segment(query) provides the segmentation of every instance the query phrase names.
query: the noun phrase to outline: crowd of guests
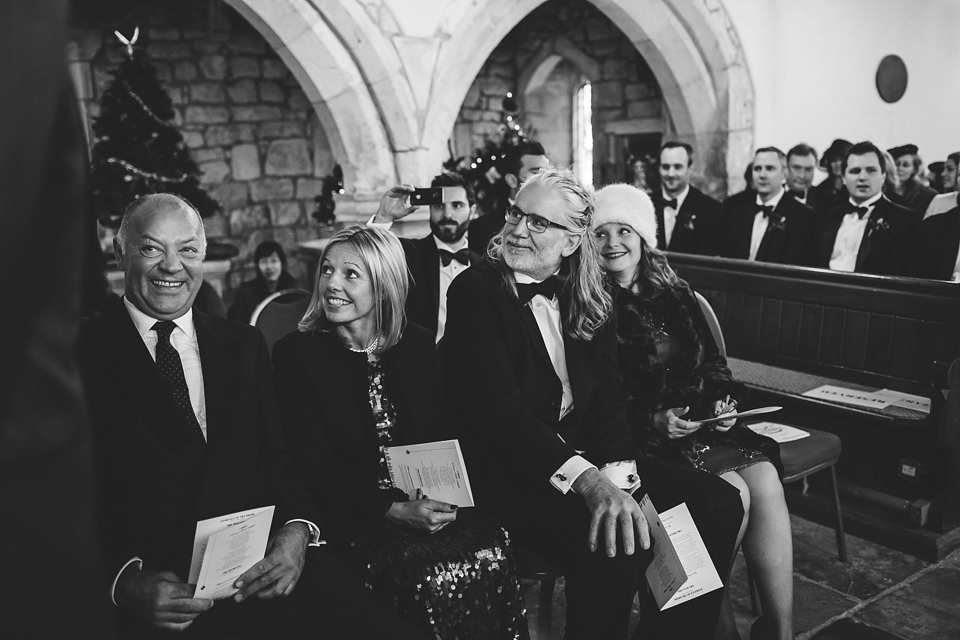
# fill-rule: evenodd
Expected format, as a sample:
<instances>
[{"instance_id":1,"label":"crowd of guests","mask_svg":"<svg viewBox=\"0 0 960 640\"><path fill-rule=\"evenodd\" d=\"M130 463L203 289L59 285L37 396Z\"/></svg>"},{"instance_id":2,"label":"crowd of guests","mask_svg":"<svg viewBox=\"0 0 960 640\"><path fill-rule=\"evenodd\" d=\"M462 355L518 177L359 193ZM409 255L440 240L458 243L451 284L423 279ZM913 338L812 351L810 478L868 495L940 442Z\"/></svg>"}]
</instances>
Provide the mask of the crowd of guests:
<instances>
[{"instance_id":1,"label":"crowd of guests","mask_svg":"<svg viewBox=\"0 0 960 640\"><path fill-rule=\"evenodd\" d=\"M669 142L662 147L659 162L660 188L647 190L654 201L659 225L657 248L663 250L881 275L914 277L960 282L960 210L958 206L957 168L960 152L951 154L928 179L921 174L922 163L915 145L904 145L884 151L869 141L854 144L838 139L820 157L810 145L798 144L786 153L775 147L758 148L745 175L748 188L719 202L690 185L694 151L687 143ZM814 187L815 170L818 165L829 173L825 179Z\"/></svg>"},{"instance_id":2,"label":"crowd of guests","mask_svg":"<svg viewBox=\"0 0 960 640\"><path fill-rule=\"evenodd\" d=\"M126 282L122 302L82 325L77 356L93 424L102 538L121 635L140 638L184 630L189 637L216 638L284 632L288 637L387 638L526 638L528 633L514 555L517 544L566 575L566 638L626 638L634 596L641 593L642 613L636 637L739 638L725 588L662 611L644 591L644 572L652 557L649 526L637 502L646 494L660 512L685 502L724 583L741 544L763 606L750 638L793 638L792 543L778 445L736 421L744 387L733 378L692 289L672 271L665 250L891 275L918 274L936 262L932 249L921 260L917 243L939 241L957 258L956 192L931 196L902 159L913 147L887 154L869 142L849 145L838 140L822 158L804 144L785 154L772 146L756 150L749 189L720 203L690 185L693 149L671 141L661 148L659 192L616 183L593 193L566 170L551 167L542 145L521 143L503 159L510 195L505 212L478 218L473 190L461 175L443 172L431 182L444 196L430 208L430 234L420 239L397 238L391 226L412 212L410 184L386 191L374 217L334 235L320 257L309 306L298 327L269 350L247 316L267 295L292 285L282 247L269 241L256 248L257 279L243 285L228 319L213 317L197 305L206 242L198 212L185 200L167 193L145 196L130 204L113 245ZM266 556L236 580L234 597L220 602L196 597L186 580L196 521L271 504L277 508ZM476 500L473 510L394 487L384 447L459 438ZM956 187L956 157L945 162L941 182ZM940 207L950 197L952 210L928 215L906 206ZM810 186L818 162L832 173L820 186Z\"/></svg>"}]
</instances>

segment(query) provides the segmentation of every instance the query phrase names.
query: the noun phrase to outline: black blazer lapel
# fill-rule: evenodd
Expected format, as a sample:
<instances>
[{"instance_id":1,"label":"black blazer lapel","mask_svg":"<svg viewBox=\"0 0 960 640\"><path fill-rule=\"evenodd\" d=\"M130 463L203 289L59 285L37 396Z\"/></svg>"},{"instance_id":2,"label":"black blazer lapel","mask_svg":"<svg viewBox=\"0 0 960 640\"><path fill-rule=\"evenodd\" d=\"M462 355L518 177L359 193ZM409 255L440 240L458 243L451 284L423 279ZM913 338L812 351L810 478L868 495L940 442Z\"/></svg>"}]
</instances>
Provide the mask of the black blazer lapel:
<instances>
[{"instance_id":1,"label":"black blazer lapel","mask_svg":"<svg viewBox=\"0 0 960 640\"><path fill-rule=\"evenodd\" d=\"M529 304L520 305L518 300L514 300L517 310L522 318L534 351L550 366L553 371L553 365L546 348L544 340L538 324L532 310L529 308Z\"/></svg>"}]
</instances>

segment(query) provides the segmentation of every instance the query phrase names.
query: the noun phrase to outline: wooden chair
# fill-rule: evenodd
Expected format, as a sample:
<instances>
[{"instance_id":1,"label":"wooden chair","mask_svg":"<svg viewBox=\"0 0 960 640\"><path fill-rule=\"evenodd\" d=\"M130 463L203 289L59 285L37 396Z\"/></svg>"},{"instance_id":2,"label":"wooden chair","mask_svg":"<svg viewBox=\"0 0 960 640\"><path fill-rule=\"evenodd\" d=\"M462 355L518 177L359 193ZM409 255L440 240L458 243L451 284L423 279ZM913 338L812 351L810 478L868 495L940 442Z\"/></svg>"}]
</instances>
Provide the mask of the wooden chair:
<instances>
[{"instance_id":1,"label":"wooden chair","mask_svg":"<svg viewBox=\"0 0 960 640\"><path fill-rule=\"evenodd\" d=\"M835 520L835 534L839 561L845 562L847 558L844 529L835 468L841 452L841 443L839 438L834 434L805 427L801 428L811 436L780 445L781 460L784 466L783 485L799 481L803 482L803 494L808 490L808 477L817 472L829 470ZM722 355L726 356L725 342L717 317L708 301L701 294L695 293L708 324ZM759 608L755 583L748 569L748 576L753 613L759 615Z\"/></svg>"},{"instance_id":2,"label":"wooden chair","mask_svg":"<svg viewBox=\"0 0 960 640\"><path fill-rule=\"evenodd\" d=\"M253 312L249 324L260 329L266 340L268 348L272 355L272 348L277 341L296 329L306 310L311 298L311 294L303 289L293 288L276 292L264 299Z\"/></svg>"}]
</instances>

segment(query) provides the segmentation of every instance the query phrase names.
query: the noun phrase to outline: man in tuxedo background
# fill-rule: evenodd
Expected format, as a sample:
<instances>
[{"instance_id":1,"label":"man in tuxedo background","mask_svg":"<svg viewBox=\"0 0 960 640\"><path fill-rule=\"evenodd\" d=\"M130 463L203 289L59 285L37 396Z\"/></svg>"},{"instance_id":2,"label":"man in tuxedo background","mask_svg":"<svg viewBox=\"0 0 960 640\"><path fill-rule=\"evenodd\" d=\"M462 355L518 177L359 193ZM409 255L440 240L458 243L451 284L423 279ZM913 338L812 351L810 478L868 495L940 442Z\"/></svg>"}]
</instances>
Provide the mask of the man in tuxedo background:
<instances>
[{"instance_id":1,"label":"man in tuxedo background","mask_svg":"<svg viewBox=\"0 0 960 640\"><path fill-rule=\"evenodd\" d=\"M916 212L893 203L883 195L882 189L887 173L882 151L872 143L867 141L855 144L848 151L843 161L842 166L846 189L850 195L848 201L821 214L819 222L819 238L812 261L813 266L841 271L891 275L906 275L910 256L916 237L918 217Z\"/></svg>"},{"instance_id":2,"label":"man in tuxedo background","mask_svg":"<svg viewBox=\"0 0 960 640\"><path fill-rule=\"evenodd\" d=\"M722 204L690 185L690 175L693 163L693 146L682 142L666 142L661 148L659 166L661 190L654 193L653 198L657 220L657 246L662 250L711 256L719 255L722 247L723 219Z\"/></svg>"},{"instance_id":3,"label":"man in tuxedo background","mask_svg":"<svg viewBox=\"0 0 960 640\"><path fill-rule=\"evenodd\" d=\"M412 280L406 307L408 320L422 326L434 335L437 342L443 337L447 310L447 291L451 283L462 271L482 261L482 255L469 249L468 229L476 216L475 196L472 188L462 175L445 171L434 178L430 186L442 188L443 203L430 205L430 222L431 234L419 239L400 238ZM409 195L413 193L413 186L401 185L388 190L382 198L377 212L367 225L389 230L394 221L401 219L418 208L408 204Z\"/></svg>"},{"instance_id":4,"label":"man in tuxedo background","mask_svg":"<svg viewBox=\"0 0 960 640\"><path fill-rule=\"evenodd\" d=\"M588 239L593 211L592 197L568 170L547 169L527 179L507 215L504 229L492 244L490 259L462 274L450 287L447 332L441 350L444 367L444 395L462 445L478 507L505 525L514 540L566 570L566 639L623 639L627 634L632 603L650 558L648 526L636 501L647 492L660 512L686 501L721 576L726 576L744 509L737 492L718 477L640 457L626 422L626 409L616 351L617 340L612 301L605 289L596 245ZM723 592L718 590L661 613L650 598L646 599L637 637L713 638Z\"/></svg>"},{"instance_id":5,"label":"man in tuxedo background","mask_svg":"<svg viewBox=\"0 0 960 640\"><path fill-rule=\"evenodd\" d=\"M542 144L535 141L526 141L511 147L499 165L503 180L508 189L507 207L513 204L522 183L530 175L550 165ZM485 255L489 241L500 232L504 225L503 210L486 214L474 220L470 226L470 249L481 255Z\"/></svg>"},{"instance_id":6,"label":"man in tuxedo background","mask_svg":"<svg viewBox=\"0 0 960 640\"><path fill-rule=\"evenodd\" d=\"M754 261L801 265L807 262L814 238L815 223L813 210L787 195L785 188L786 157L782 151L774 146L757 149L753 162L753 184L757 197L752 201L741 198L730 197L724 203L725 224L723 256Z\"/></svg>"},{"instance_id":7,"label":"man in tuxedo background","mask_svg":"<svg viewBox=\"0 0 960 640\"><path fill-rule=\"evenodd\" d=\"M115 574L110 590L123 638L166 637L168 632L185 631L190 638L220 638L253 635L295 637L420 637L378 602L328 550L316 547L320 534L315 507L293 473L281 434L269 358L264 340L255 328L207 315L191 307L202 282L206 242L199 214L188 202L170 193L143 196L128 207L114 243L118 264L126 276L123 302L82 326L77 358L89 404L96 444L95 458L101 508L101 535L108 566ZM194 586L186 583L197 521L275 504L274 522L265 557L237 579L238 594L223 602L193 597Z\"/></svg>"},{"instance_id":8,"label":"man in tuxedo background","mask_svg":"<svg viewBox=\"0 0 960 640\"><path fill-rule=\"evenodd\" d=\"M833 204L834 198L827 198L820 192L812 188L817 162L817 154L814 148L804 143L800 143L789 150L787 156L786 184L790 195L799 202L806 205L816 211L822 211Z\"/></svg>"}]
</instances>

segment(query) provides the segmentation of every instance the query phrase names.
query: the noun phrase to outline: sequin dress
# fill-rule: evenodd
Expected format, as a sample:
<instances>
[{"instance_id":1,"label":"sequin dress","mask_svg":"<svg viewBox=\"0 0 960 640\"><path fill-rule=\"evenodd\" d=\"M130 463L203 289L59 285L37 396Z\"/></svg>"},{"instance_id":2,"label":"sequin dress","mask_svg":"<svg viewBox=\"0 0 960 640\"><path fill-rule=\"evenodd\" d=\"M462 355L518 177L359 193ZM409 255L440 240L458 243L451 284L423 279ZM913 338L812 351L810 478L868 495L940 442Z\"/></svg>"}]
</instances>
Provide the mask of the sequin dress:
<instances>
[{"instance_id":1,"label":"sequin dress","mask_svg":"<svg viewBox=\"0 0 960 640\"><path fill-rule=\"evenodd\" d=\"M698 469L717 474L738 470L763 461L771 461L782 474L778 445L773 440L757 434L739 423L726 432L703 428L689 436L672 440L653 425L653 415L663 409L689 406L690 410L682 419L693 420L712 417L711 407L715 401L729 396L743 405L744 389L733 378L715 342L693 292L681 280L681 285L651 297L616 287L618 323L618 355L623 376L631 427L635 438L645 453L693 466Z\"/></svg>"},{"instance_id":2,"label":"sequin dress","mask_svg":"<svg viewBox=\"0 0 960 640\"><path fill-rule=\"evenodd\" d=\"M366 525L354 527L349 544L350 552L368 586L397 611L437 640L509 640L529 638L522 595L510 540L506 531L497 525L474 515L471 509L458 510L456 522L431 535L385 521L373 526ZM373 413L380 453L379 489L393 488L383 450L394 443L398 411L385 393L384 374L379 360L371 358L368 363L368 386L370 407Z\"/></svg>"}]
</instances>

